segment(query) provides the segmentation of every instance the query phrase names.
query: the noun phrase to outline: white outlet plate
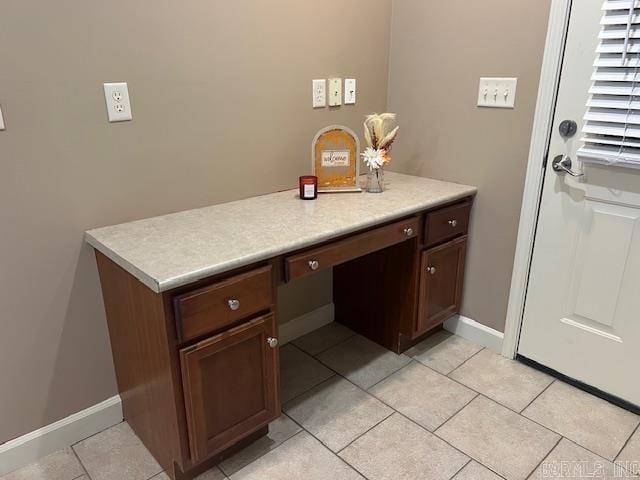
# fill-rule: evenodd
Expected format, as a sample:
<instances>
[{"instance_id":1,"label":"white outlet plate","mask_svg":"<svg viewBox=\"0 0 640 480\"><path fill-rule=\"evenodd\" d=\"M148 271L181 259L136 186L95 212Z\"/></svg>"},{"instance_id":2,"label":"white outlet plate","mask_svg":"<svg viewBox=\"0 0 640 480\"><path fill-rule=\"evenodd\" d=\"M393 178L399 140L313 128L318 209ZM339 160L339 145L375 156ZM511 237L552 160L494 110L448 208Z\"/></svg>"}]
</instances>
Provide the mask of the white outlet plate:
<instances>
[{"instance_id":1,"label":"white outlet plate","mask_svg":"<svg viewBox=\"0 0 640 480\"><path fill-rule=\"evenodd\" d=\"M1 107L0 105L0 131L5 130L5 124Z\"/></svg>"},{"instance_id":2,"label":"white outlet plate","mask_svg":"<svg viewBox=\"0 0 640 480\"><path fill-rule=\"evenodd\" d=\"M491 77L481 77L479 85L477 105L482 107L499 108L514 108L515 104L517 82L517 78Z\"/></svg>"},{"instance_id":3,"label":"white outlet plate","mask_svg":"<svg viewBox=\"0 0 640 480\"><path fill-rule=\"evenodd\" d=\"M326 107L326 79L313 79L312 82L312 92L313 96L312 100L313 108L317 108Z\"/></svg>"},{"instance_id":4,"label":"white outlet plate","mask_svg":"<svg viewBox=\"0 0 640 480\"><path fill-rule=\"evenodd\" d=\"M345 84L344 101L345 105L350 104L356 104L356 79L347 78L349 79L345 79Z\"/></svg>"},{"instance_id":5,"label":"white outlet plate","mask_svg":"<svg viewBox=\"0 0 640 480\"><path fill-rule=\"evenodd\" d=\"M104 91L109 123L110 122L119 122L132 120L132 112L127 83L122 82L118 83L104 83Z\"/></svg>"},{"instance_id":6,"label":"white outlet plate","mask_svg":"<svg viewBox=\"0 0 640 480\"><path fill-rule=\"evenodd\" d=\"M329 100L328 102L329 106L338 106L342 104L342 78L329 78Z\"/></svg>"}]
</instances>

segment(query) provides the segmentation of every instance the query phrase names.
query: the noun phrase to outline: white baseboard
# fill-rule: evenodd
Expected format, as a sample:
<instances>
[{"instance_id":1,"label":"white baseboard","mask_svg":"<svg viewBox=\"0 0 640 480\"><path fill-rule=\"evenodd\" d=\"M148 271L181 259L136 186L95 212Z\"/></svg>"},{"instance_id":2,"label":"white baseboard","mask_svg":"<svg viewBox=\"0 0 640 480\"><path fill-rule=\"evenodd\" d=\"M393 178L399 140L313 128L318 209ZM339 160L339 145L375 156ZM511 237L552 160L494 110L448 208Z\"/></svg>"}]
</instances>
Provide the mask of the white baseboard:
<instances>
[{"instance_id":1,"label":"white baseboard","mask_svg":"<svg viewBox=\"0 0 640 480\"><path fill-rule=\"evenodd\" d=\"M280 344L284 345L295 339L313 331L334 321L334 303L329 303L312 311L291 320L279 326L279 334Z\"/></svg>"},{"instance_id":2,"label":"white baseboard","mask_svg":"<svg viewBox=\"0 0 640 480\"><path fill-rule=\"evenodd\" d=\"M447 331L451 332L461 337L490 349L500 354L502 353L502 345L504 337L503 333L493 329L461 315L456 315L445 322L444 327Z\"/></svg>"},{"instance_id":3,"label":"white baseboard","mask_svg":"<svg viewBox=\"0 0 640 480\"><path fill-rule=\"evenodd\" d=\"M121 398L117 395L98 404L71 415L54 423L29 433L0 445L0 477L35 461L56 451L61 450L123 421Z\"/></svg>"}]
</instances>

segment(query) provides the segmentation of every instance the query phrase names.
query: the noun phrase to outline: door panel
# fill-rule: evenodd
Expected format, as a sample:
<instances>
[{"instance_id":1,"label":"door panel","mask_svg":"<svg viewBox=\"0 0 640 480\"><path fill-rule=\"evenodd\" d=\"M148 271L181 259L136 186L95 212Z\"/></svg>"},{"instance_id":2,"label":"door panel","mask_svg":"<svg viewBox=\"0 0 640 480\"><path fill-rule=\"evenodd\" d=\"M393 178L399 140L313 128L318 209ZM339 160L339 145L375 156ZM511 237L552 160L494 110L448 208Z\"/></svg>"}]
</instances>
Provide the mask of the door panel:
<instances>
[{"instance_id":1,"label":"door panel","mask_svg":"<svg viewBox=\"0 0 640 480\"><path fill-rule=\"evenodd\" d=\"M433 248L422 253L420 280L419 314L414 338L443 322L459 311L463 284L464 265L466 252L466 236L446 244Z\"/></svg>"},{"instance_id":2,"label":"door panel","mask_svg":"<svg viewBox=\"0 0 640 480\"><path fill-rule=\"evenodd\" d=\"M185 349L181 351L184 391L191 451L194 460L199 461L222 450L265 425L279 415L279 370L277 349L269 347L267 339L276 335L274 315L266 315Z\"/></svg>"},{"instance_id":3,"label":"door panel","mask_svg":"<svg viewBox=\"0 0 640 480\"><path fill-rule=\"evenodd\" d=\"M592 80L602 13L602 0L583 0L573 2L556 108L549 148L549 159L566 154L573 160L572 170L585 174L579 178L557 173L549 166L546 170L518 353L568 376L640 406L640 384L632 381L634 365L640 364L640 293L640 171L614 166L582 164L576 154L582 144L580 135ZM571 138L563 138L558 131L558 125L565 119L576 120L579 132Z\"/></svg>"}]
</instances>

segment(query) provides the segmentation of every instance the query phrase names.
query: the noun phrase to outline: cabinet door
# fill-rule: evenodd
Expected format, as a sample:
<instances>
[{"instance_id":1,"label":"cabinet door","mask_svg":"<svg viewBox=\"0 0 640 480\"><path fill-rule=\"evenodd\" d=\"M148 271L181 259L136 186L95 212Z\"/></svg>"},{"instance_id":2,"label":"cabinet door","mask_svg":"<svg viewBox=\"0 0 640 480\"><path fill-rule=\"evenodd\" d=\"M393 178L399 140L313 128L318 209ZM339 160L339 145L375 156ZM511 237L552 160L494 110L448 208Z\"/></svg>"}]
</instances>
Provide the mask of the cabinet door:
<instances>
[{"instance_id":1,"label":"cabinet door","mask_svg":"<svg viewBox=\"0 0 640 480\"><path fill-rule=\"evenodd\" d=\"M270 313L180 351L183 383L192 460L197 462L225 449L246 436L261 428L280 414L278 349L274 345L276 330L275 317Z\"/></svg>"},{"instance_id":2,"label":"cabinet door","mask_svg":"<svg viewBox=\"0 0 640 480\"><path fill-rule=\"evenodd\" d=\"M462 294L466 248L466 236L423 252L421 262L419 311L415 337L440 324L459 311Z\"/></svg>"}]
</instances>

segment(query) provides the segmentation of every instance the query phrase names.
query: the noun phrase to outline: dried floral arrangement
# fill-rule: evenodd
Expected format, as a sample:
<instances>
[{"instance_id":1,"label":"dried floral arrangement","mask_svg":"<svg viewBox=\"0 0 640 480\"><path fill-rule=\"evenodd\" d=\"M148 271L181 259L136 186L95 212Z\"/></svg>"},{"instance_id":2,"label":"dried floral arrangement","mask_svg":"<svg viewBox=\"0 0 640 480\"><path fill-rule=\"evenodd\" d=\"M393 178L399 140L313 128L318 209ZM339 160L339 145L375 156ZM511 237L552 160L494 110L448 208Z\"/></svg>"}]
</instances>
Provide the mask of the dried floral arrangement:
<instances>
[{"instance_id":1,"label":"dried floral arrangement","mask_svg":"<svg viewBox=\"0 0 640 480\"><path fill-rule=\"evenodd\" d=\"M372 114L367 116L364 122L364 135L368 146L362 154L364 163L372 170L376 170L390 163L391 159L390 154L390 149L397 136L399 127L397 126L389 131L390 124L395 121L396 115L393 113L385 113L381 114Z\"/></svg>"}]
</instances>

